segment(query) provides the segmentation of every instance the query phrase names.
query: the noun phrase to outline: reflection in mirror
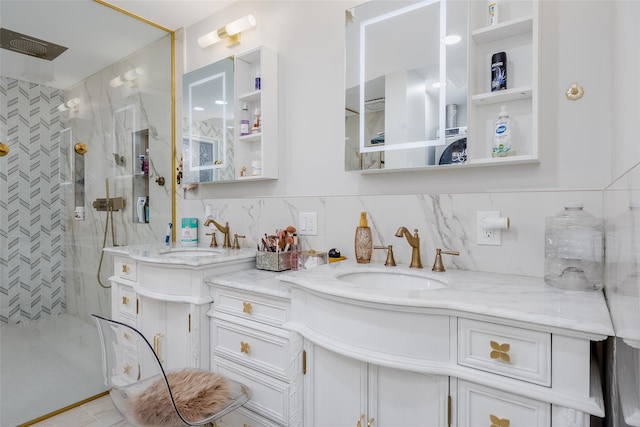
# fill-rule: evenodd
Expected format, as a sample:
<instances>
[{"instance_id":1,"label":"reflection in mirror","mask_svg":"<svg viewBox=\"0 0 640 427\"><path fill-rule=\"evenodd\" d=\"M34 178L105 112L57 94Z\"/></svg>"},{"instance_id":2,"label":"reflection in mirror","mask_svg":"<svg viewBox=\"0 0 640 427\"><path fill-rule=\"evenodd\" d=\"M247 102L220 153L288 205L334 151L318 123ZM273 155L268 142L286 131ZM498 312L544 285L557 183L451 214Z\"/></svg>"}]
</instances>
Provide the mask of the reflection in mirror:
<instances>
[{"instance_id":1,"label":"reflection in mirror","mask_svg":"<svg viewBox=\"0 0 640 427\"><path fill-rule=\"evenodd\" d=\"M234 117L233 88L234 58L226 58L222 60L185 74L183 80L183 179L185 183L198 183L234 180L233 151L234 131L233 127Z\"/></svg>"},{"instance_id":2,"label":"reflection in mirror","mask_svg":"<svg viewBox=\"0 0 640 427\"><path fill-rule=\"evenodd\" d=\"M382 170L410 169L448 163L464 163L466 159L466 127L467 81L467 1L424 0L420 1L373 1L365 3L347 11L346 39L345 170ZM446 36L459 35L457 43L451 43ZM442 139L440 129L447 129Z\"/></svg>"}]
</instances>

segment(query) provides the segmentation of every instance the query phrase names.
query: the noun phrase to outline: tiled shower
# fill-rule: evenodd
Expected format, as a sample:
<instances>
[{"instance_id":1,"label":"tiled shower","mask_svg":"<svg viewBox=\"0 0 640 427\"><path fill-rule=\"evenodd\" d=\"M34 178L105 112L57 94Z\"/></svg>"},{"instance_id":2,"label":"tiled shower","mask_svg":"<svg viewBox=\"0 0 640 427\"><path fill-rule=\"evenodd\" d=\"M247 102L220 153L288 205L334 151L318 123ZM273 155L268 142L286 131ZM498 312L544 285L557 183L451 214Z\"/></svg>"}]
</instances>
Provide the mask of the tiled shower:
<instances>
[{"instance_id":1,"label":"tiled shower","mask_svg":"<svg viewBox=\"0 0 640 427\"><path fill-rule=\"evenodd\" d=\"M0 139L9 145L11 155L5 157L0 164L0 270L0 325L14 324L58 314L65 310L65 273L64 222L61 217L64 206L64 199L61 173L64 169L61 157L63 148L60 142L61 121L60 114L56 107L63 101L62 91L42 85L0 77Z\"/></svg>"}]
</instances>

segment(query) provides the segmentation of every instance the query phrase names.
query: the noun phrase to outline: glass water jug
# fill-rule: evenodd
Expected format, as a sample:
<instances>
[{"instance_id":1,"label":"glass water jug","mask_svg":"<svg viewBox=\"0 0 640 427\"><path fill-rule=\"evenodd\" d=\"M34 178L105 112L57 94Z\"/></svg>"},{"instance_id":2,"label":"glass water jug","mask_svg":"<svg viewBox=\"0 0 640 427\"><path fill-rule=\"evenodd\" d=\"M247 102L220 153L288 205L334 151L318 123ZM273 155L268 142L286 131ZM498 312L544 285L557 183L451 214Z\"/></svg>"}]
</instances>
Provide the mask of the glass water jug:
<instances>
[{"instance_id":1,"label":"glass water jug","mask_svg":"<svg viewBox=\"0 0 640 427\"><path fill-rule=\"evenodd\" d=\"M571 290L597 290L603 288L603 220L583 210L582 203L566 204L563 212L553 217L546 218L544 279L547 284L559 288Z\"/></svg>"}]
</instances>

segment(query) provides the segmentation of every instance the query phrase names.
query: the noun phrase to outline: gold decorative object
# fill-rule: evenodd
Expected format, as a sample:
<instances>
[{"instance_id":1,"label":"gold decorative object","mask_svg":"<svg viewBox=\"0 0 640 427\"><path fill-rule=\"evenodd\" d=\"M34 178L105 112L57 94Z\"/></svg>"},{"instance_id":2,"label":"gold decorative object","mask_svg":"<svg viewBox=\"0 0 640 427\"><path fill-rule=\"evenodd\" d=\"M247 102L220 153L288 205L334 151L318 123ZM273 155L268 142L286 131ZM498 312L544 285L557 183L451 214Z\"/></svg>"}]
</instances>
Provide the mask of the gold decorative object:
<instances>
[{"instance_id":1,"label":"gold decorative object","mask_svg":"<svg viewBox=\"0 0 640 427\"><path fill-rule=\"evenodd\" d=\"M3 143L0 143L0 157L2 157L8 155L9 151L10 151L9 146Z\"/></svg>"},{"instance_id":2,"label":"gold decorative object","mask_svg":"<svg viewBox=\"0 0 640 427\"><path fill-rule=\"evenodd\" d=\"M248 355L250 350L250 344L246 342L241 341L241 347L240 351Z\"/></svg>"},{"instance_id":3,"label":"gold decorative object","mask_svg":"<svg viewBox=\"0 0 640 427\"><path fill-rule=\"evenodd\" d=\"M510 423L510 420L505 418L506 419L502 419L490 413L491 427L509 427Z\"/></svg>"},{"instance_id":4,"label":"gold decorative object","mask_svg":"<svg viewBox=\"0 0 640 427\"><path fill-rule=\"evenodd\" d=\"M580 99L584 95L584 91L583 87L579 85L575 82L574 81L568 89L567 88L566 95L567 99L572 100L576 100Z\"/></svg>"},{"instance_id":5,"label":"gold decorative object","mask_svg":"<svg viewBox=\"0 0 640 427\"><path fill-rule=\"evenodd\" d=\"M510 345L508 343L500 344L494 341L490 341L490 345L492 349L490 355L491 359L495 359L500 360L507 363L510 363L510 357L508 353L510 349Z\"/></svg>"},{"instance_id":6,"label":"gold decorative object","mask_svg":"<svg viewBox=\"0 0 640 427\"><path fill-rule=\"evenodd\" d=\"M83 155L87 153L88 152L88 148L86 144L82 143L76 143L74 147L75 152L81 155Z\"/></svg>"},{"instance_id":7,"label":"gold decorative object","mask_svg":"<svg viewBox=\"0 0 640 427\"><path fill-rule=\"evenodd\" d=\"M252 304L247 302L243 302L243 312L247 314L252 314Z\"/></svg>"}]
</instances>

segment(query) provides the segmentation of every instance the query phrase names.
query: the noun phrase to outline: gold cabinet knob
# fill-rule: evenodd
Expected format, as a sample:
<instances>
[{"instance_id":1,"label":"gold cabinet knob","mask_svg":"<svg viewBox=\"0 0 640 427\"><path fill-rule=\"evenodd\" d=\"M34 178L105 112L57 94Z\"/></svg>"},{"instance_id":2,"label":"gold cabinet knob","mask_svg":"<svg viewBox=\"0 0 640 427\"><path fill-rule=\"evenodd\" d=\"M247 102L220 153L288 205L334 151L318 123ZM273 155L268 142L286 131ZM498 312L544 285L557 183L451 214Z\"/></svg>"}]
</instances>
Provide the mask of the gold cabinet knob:
<instances>
[{"instance_id":1,"label":"gold cabinet knob","mask_svg":"<svg viewBox=\"0 0 640 427\"><path fill-rule=\"evenodd\" d=\"M242 311L247 314L252 314L252 304L247 302L243 302L243 309Z\"/></svg>"},{"instance_id":2,"label":"gold cabinet knob","mask_svg":"<svg viewBox=\"0 0 640 427\"><path fill-rule=\"evenodd\" d=\"M491 427L509 427L510 423L510 420L505 418L506 419L502 419L492 414L490 414Z\"/></svg>"},{"instance_id":3,"label":"gold cabinet knob","mask_svg":"<svg viewBox=\"0 0 640 427\"><path fill-rule=\"evenodd\" d=\"M130 269L130 267L126 264L122 264L122 272L125 273L129 273Z\"/></svg>"},{"instance_id":4,"label":"gold cabinet knob","mask_svg":"<svg viewBox=\"0 0 640 427\"><path fill-rule=\"evenodd\" d=\"M130 301L128 297L127 296L123 296L122 299L122 304L124 305L128 305Z\"/></svg>"},{"instance_id":5,"label":"gold cabinet knob","mask_svg":"<svg viewBox=\"0 0 640 427\"><path fill-rule=\"evenodd\" d=\"M510 364L510 357L509 353L510 349L510 344L506 343L500 344L494 341L490 341L491 350L490 354L490 358L502 361Z\"/></svg>"},{"instance_id":6,"label":"gold cabinet knob","mask_svg":"<svg viewBox=\"0 0 640 427\"><path fill-rule=\"evenodd\" d=\"M127 364L123 367L123 372L125 375L129 375L130 374L133 367L131 365Z\"/></svg>"},{"instance_id":7,"label":"gold cabinet knob","mask_svg":"<svg viewBox=\"0 0 640 427\"><path fill-rule=\"evenodd\" d=\"M250 350L250 344L246 342L241 341L240 351L248 355Z\"/></svg>"},{"instance_id":8,"label":"gold cabinet knob","mask_svg":"<svg viewBox=\"0 0 640 427\"><path fill-rule=\"evenodd\" d=\"M576 100L580 99L584 95L584 91L583 87L578 84L577 82L573 82L569 88L567 90L565 94L568 100Z\"/></svg>"}]
</instances>

